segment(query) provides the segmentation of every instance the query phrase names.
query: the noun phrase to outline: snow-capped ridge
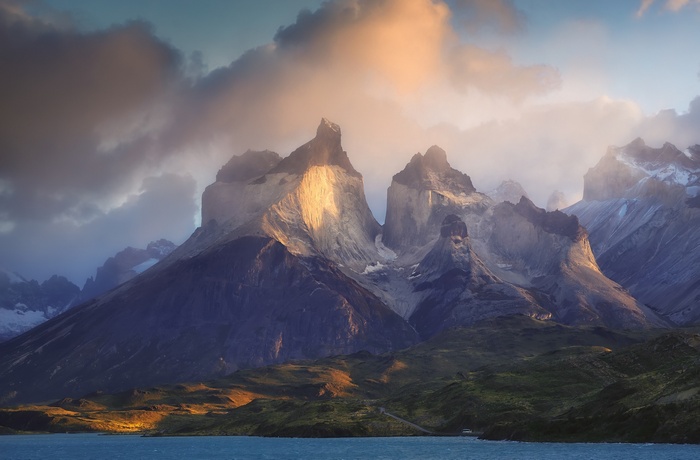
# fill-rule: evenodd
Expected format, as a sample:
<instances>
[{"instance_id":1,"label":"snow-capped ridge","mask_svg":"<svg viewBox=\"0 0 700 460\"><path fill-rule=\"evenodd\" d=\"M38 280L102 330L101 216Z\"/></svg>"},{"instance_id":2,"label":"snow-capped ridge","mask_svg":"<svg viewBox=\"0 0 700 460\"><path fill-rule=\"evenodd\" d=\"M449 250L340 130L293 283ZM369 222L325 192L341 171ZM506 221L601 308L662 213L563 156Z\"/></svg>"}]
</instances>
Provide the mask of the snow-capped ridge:
<instances>
[{"instance_id":1,"label":"snow-capped ridge","mask_svg":"<svg viewBox=\"0 0 700 460\"><path fill-rule=\"evenodd\" d=\"M584 192L583 197L585 201L652 196L657 196L661 199L675 199L673 189L680 190L685 189L685 195L692 197L696 196L700 186L700 156L692 154L695 147L691 147L684 153L668 142L659 148L648 147L640 137L622 147L611 146L597 165L589 170L584 177Z\"/></svg>"}]
</instances>

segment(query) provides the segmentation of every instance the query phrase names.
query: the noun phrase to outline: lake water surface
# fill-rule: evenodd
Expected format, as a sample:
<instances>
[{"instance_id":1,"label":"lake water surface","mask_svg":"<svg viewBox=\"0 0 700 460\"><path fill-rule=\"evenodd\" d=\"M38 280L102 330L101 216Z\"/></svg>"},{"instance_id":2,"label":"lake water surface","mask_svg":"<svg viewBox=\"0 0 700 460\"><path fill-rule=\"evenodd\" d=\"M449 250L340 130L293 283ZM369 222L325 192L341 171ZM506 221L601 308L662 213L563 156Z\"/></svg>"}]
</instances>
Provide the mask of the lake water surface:
<instances>
[{"instance_id":1,"label":"lake water surface","mask_svg":"<svg viewBox=\"0 0 700 460\"><path fill-rule=\"evenodd\" d=\"M400 438L363 438L317 439L236 437L195 437L145 438L137 436L118 436L87 434L56 434L48 435L0 436L0 460L37 459L247 459L269 459L273 460L296 459L504 459L583 459L700 460L700 445L627 444L582 444L528 443L481 441L473 438L430 437Z\"/></svg>"}]
</instances>

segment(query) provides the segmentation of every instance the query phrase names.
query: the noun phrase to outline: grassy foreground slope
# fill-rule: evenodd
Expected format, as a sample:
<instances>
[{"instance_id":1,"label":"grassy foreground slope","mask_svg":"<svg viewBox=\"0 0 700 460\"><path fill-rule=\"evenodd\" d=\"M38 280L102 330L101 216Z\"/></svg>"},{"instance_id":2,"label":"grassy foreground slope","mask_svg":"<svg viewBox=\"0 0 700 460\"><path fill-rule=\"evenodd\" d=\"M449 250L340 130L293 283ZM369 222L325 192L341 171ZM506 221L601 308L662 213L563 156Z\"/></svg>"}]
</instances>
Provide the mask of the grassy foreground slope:
<instances>
[{"instance_id":1,"label":"grassy foreground slope","mask_svg":"<svg viewBox=\"0 0 700 460\"><path fill-rule=\"evenodd\" d=\"M377 356L365 352L308 362L299 362L237 372L225 378L210 382L161 386L113 394L94 393L79 399L66 399L48 404L0 409L0 432L49 431L97 431L176 435L195 434L283 436L376 436L421 434L414 429L380 412L381 408L439 434L457 434L464 428L482 431L487 439L587 441L700 442L700 337L694 331L613 331L603 328L573 328L523 317L508 317L486 322L474 327L450 330L422 344L400 352Z\"/></svg>"}]
</instances>

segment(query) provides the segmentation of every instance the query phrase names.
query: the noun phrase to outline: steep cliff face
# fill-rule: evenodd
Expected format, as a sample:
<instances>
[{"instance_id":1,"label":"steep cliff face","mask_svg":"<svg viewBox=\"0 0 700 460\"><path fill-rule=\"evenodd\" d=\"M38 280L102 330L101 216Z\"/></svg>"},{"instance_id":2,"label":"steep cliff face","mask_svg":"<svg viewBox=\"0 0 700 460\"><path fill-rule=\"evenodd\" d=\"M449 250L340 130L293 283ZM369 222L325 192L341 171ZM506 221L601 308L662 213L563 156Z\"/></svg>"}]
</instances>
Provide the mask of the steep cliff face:
<instances>
[{"instance_id":1,"label":"steep cliff face","mask_svg":"<svg viewBox=\"0 0 700 460\"><path fill-rule=\"evenodd\" d=\"M383 242L391 248L421 247L438 237L441 224L446 215L465 208L483 209L483 204L488 198L476 192L469 176L451 167L447 160L445 151L434 145L423 155L417 153L402 171L394 176L387 193L387 209L384 229Z\"/></svg>"},{"instance_id":2,"label":"steep cliff face","mask_svg":"<svg viewBox=\"0 0 700 460\"><path fill-rule=\"evenodd\" d=\"M522 314L546 320L552 316L548 311L538 306L529 293L501 280L488 269L471 247L466 225L457 215L447 215L441 224L440 236L423 260L414 268L409 277L415 284L414 291L420 295L415 309L410 318L410 322L425 339L449 327L471 324L483 319L503 315Z\"/></svg>"},{"instance_id":3,"label":"steep cliff face","mask_svg":"<svg viewBox=\"0 0 700 460\"><path fill-rule=\"evenodd\" d=\"M536 295L540 305L552 313L552 319L567 324L595 324L618 328L643 327L647 325L663 325L662 321L627 293L624 289L601 273L590 247L586 232L579 224L576 218L557 211L547 212L537 207L529 200L522 198L518 204L503 203L497 206L493 215L493 230L488 241L488 247L499 273L508 279L504 272L510 272L522 287L527 287Z\"/></svg>"},{"instance_id":4,"label":"steep cliff face","mask_svg":"<svg viewBox=\"0 0 700 460\"><path fill-rule=\"evenodd\" d=\"M595 167L590 169L584 178L584 199L566 209L567 213L576 215L589 232L592 248L604 273L628 289L636 298L667 316L677 324L697 324L700 320L700 308L696 307L700 294L700 253L694 249L700 244L700 209L695 205L700 189L700 160L694 147L682 152L669 143L659 148L648 148L640 138L621 148L612 147Z\"/></svg>"},{"instance_id":5,"label":"steep cliff face","mask_svg":"<svg viewBox=\"0 0 700 460\"><path fill-rule=\"evenodd\" d=\"M269 187L256 187L255 179L258 179L280 162L281 158L277 153L269 151L249 151L239 156L234 156L217 172L216 181L205 189L202 199L202 223L206 224L213 220L223 224L231 219L236 219L234 226L239 225L249 219L258 212L262 211L274 201L282 191L273 189Z\"/></svg>"}]
</instances>

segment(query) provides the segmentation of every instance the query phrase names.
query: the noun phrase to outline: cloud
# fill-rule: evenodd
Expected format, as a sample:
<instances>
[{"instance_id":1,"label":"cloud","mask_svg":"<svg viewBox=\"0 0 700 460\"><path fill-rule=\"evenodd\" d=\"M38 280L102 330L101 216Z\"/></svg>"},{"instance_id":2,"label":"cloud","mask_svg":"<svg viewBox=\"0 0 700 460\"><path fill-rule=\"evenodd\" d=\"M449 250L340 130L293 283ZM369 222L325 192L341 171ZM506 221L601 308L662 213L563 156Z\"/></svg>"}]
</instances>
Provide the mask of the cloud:
<instances>
[{"instance_id":1,"label":"cloud","mask_svg":"<svg viewBox=\"0 0 700 460\"><path fill-rule=\"evenodd\" d=\"M663 110L654 116L644 120L641 124L638 131L645 141L651 145L659 145L669 141L681 149L700 143L700 134L697 127L700 126L700 95L690 102L687 112L679 113L675 109Z\"/></svg>"},{"instance_id":2,"label":"cloud","mask_svg":"<svg viewBox=\"0 0 700 460\"><path fill-rule=\"evenodd\" d=\"M51 10L39 2L1 1L0 6L0 139L0 248L5 264L12 264L27 270L26 276L46 275L45 266L68 275L81 260L90 260L90 270L94 270L95 256L105 258L103 248L148 243L128 228L141 228L141 219L147 224L152 219L138 213L146 197L155 196L155 190L139 190L145 177L159 173L159 165L168 154L157 147L157 132L165 126L163 110L175 86L187 86L181 75L182 61L179 52L156 38L149 24L134 22L95 32L83 33L76 30L68 16ZM183 224L180 213L174 212L171 218L160 215L161 233L167 233L169 224ZM119 238L122 243L103 245L101 239ZM138 206L127 206L135 194L141 197ZM181 205L191 213L194 208L185 200ZM184 225L191 232L192 221L190 217ZM99 226L108 219L111 225Z\"/></svg>"},{"instance_id":3,"label":"cloud","mask_svg":"<svg viewBox=\"0 0 700 460\"><path fill-rule=\"evenodd\" d=\"M343 126L343 144L357 170L364 174L368 200L379 221L383 218L387 185L413 154L437 143L447 150L451 163L471 176L482 191L506 178L518 179L541 205L555 188L563 191L572 202L581 190L583 172L597 162L609 143L626 143L636 135L644 119L636 104L603 98L579 103L538 105L539 97L556 91L562 81L558 71L545 63L516 61L503 49L488 49L473 37L485 28L516 34L524 31L526 20L510 1L368 0L336 0L299 14L294 23L280 28L270 42L251 50L227 66L203 75L203 64L196 54L187 64L179 52L157 38L148 23L134 22L91 33L77 32L68 21L27 14L22 2L14 2L13 12L0 7L0 59L10 64L0 72L0 253L0 259L30 278L63 272L79 282L108 256L128 245L143 245L160 236L180 241L194 229L195 201L223 163L248 149L274 149L284 156L312 137L321 116ZM692 121L675 113L652 124L658 133L686 132Z\"/></svg>"},{"instance_id":4,"label":"cloud","mask_svg":"<svg viewBox=\"0 0 700 460\"><path fill-rule=\"evenodd\" d=\"M696 7L700 8L700 0L666 0L663 7L667 10L675 13L689 6L695 5ZM655 0L642 0L639 8L636 13L636 17L639 18L643 17L644 15L650 8L655 2Z\"/></svg>"},{"instance_id":5,"label":"cloud","mask_svg":"<svg viewBox=\"0 0 700 460\"><path fill-rule=\"evenodd\" d=\"M87 196L95 203L119 190L125 177L148 162L148 143L140 136L107 152L100 152L101 135L105 125L113 125L140 112L149 112L152 105L177 76L181 58L176 51L155 39L148 24L135 22L103 31L85 34L54 27L50 24L0 10L0 60L4 64L0 76L0 125L0 179L10 182L14 191L9 201L8 213L19 218L55 218L67 212Z\"/></svg>"},{"instance_id":6,"label":"cloud","mask_svg":"<svg viewBox=\"0 0 700 460\"><path fill-rule=\"evenodd\" d=\"M548 198L554 190L561 190L572 204L580 198L583 182L583 176L590 167L594 166L603 155L610 144L625 144L635 137L637 125L644 118L641 110L634 104L602 97L592 101L552 104L528 108L519 116L509 120L485 123L477 127L463 130L444 131L437 134L445 141L443 146L447 151L449 160L454 166L470 175L479 191L486 192L496 187L502 180L511 179L520 182L533 200L540 206L545 206Z\"/></svg>"},{"instance_id":7,"label":"cloud","mask_svg":"<svg viewBox=\"0 0 700 460\"><path fill-rule=\"evenodd\" d=\"M512 34L524 31L526 22L524 14L515 7L512 0L455 0L453 8L455 16L465 27L469 33L477 33L486 28L492 29L498 32Z\"/></svg>"},{"instance_id":8,"label":"cloud","mask_svg":"<svg viewBox=\"0 0 700 460\"><path fill-rule=\"evenodd\" d=\"M148 242L164 237L180 244L190 233L193 227L193 217L198 209L195 193L196 185L191 176L167 174L145 178L136 193L128 195L123 204L108 211L90 210L91 219L89 223L82 223L66 215L56 220L21 220L16 222L16 227L12 233L0 233L0 259L4 264L13 263L8 268L23 275L42 280L54 274L62 274L81 287L87 276L93 276L96 268L108 258L129 245L144 247Z\"/></svg>"}]
</instances>

